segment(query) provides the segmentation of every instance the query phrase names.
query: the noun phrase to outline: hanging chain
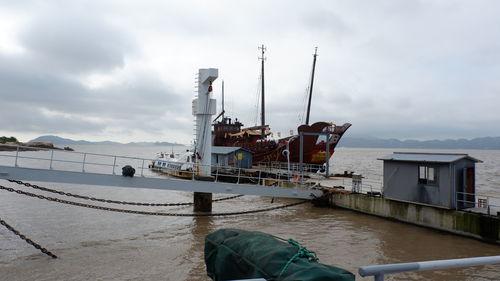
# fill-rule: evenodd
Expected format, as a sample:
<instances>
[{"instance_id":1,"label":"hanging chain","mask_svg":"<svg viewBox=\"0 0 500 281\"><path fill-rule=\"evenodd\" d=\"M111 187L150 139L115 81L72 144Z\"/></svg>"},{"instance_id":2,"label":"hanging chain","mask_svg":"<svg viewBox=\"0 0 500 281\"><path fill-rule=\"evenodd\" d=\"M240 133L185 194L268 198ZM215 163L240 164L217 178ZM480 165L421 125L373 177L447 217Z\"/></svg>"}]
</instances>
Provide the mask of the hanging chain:
<instances>
[{"instance_id":1,"label":"hanging chain","mask_svg":"<svg viewBox=\"0 0 500 281\"><path fill-rule=\"evenodd\" d=\"M57 256L52 253L45 248L25 236L8 224L3 220L0 217L0 224L3 225L9 230L22 239L26 241L26 242L42 252L43 253L55 259Z\"/></svg>"},{"instance_id":2,"label":"hanging chain","mask_svg":"<svg viewBox=\"0 0 500 281\"><path fill-rule=\"evenodd\" d=\"M46 200L70 205L102 210L125 213L138 214L142 215L165 216L197 217L222 216L228 216L246 214L256 213L279 209L293 206L301 204L309 201L305 200L289 204L266 208L254 210L242 211L236 212L214 213L173 213L155 212L135 210L113 208L94 205L70 201L57 198L49 197L20 190L0 185L0 189L32 197Z\"/></svg>"},{"instance_id":3,"label":"hanging chain","mask_svg":"<svg viewBox=\"0 0 500 281\"><path fill-rule=\"evenodd\" d=\"M44 191L58 194L71 197L88 200L102 202L107 203L127 205L146 206L178 206L193 205L193 202L173 203L153 203L131 202L114 200L91 197L70 193L48 188L25 182L18 180L7 179L9 181L21 185ZM211 200L214 202L223 201L241 197L244 195L236 195L233 196L222 198Z\"/></svg>"}]
</instances>

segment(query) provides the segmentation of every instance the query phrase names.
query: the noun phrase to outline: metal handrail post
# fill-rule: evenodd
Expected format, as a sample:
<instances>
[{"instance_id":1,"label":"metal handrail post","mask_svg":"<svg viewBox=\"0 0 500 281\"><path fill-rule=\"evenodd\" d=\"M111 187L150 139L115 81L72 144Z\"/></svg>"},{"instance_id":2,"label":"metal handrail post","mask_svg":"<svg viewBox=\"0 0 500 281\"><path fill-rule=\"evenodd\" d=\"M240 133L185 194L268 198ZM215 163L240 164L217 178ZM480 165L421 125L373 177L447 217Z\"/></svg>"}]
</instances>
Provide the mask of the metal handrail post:
<instances>
[{"instance_id":1,"label":"metal handrail post","mask_svg":"<svg viewBox=\"0 0 500 281\"><path fill-rule=\"evenodd\" d=\"M240 182L241 168L238 168L238 177L237 184L241 183Z\"/></svg>"},{"instance_id":2,"label":"metal handrail post","mask_svg":"<svg viewBox=\"0 0 500 281\"><path fill-rule=\"evenodd\" d=\"M142 161L141 172L141 177L144 177L143 170L144 172L144 160L145 162L144 158Z\"/></svg>"},{"instance_id":3,"label":"metal handrail post","mask_svg":"<svg viewBox=\"0 0 500 281\"><path fill-rule=\"evenodd\" d=\"M83 161L82 166L82 172L85 172L85 165L86 157L86 153L84 153Z\"/></svg>"},{"instance_id":4,"label":"metal handrail post","mask_svg":"<svg viewBox=\"0 0 500 281\"><path fill-rule=\"evenodd\" d=\"M326 165L325 170L325 177L328 178L329 178L329 164L330 154L329 150L330 142L330 135L328 132L326 136L327 137L326 148L326 157L325 161Z\"/></svg>"},{"instance_id":5,"label":"metal handrail post","mask_svg":"<svg viewBox=\"0 0 500 281\"><path fill-rule=\"evenodd\" d=\"M54 150L51 150L51 155L49 168L50 168L51 171L53 168L52 164L53 162L53 158Z\"/></svg>"},{"instance_id":6,"label":"metal handrail post","mask_svg":"<svg viewBox=\"0 0 500 281\"><path fill-rule=\"evenodd\" d=\"M303 132L300 132L299 136L300 142L299 152L299 156L300 174L299 172L301 179L300 177L300 182L302 182L303 172L303 140L304 136Z\"/></svg>"},{"instance_id":7,"label":"metal handrail post","mask_svg":"<svg viewBox=\"0 0 500 281\"><path fill-rule=\"evenodd\" d=\"M217 182L218 181L218 177L219 165L216 166L216 171L215 182Z\"/></svg>"},{"instance_id":8,"label":"metal handrail post","mask_svg":"<svg viewBox=\"0 0 500 281\"><path fill-rule=\"evenodd\" d=\"M259 170L259 174L258 183L259 185L261 182L261 170ZM263 185L264 184L262 184L262 185Z\"/></svg>"},{"instance_id":9,"label":"metal handrail post","mask_svg":"<svg viewBox=\"0 0 500 281\"><path fill-rule=\"evenodd\" d=\"M113 167L113 175L115 175L115 171L116 161L116 156L114 156Z\"/></svg>"},{"instance_id":10,"label":"metal handrail post","mask_svg":"<svg viewBox=\"0 0 500 281\"><path fill-rule=\"evenodd\" d=\"M16 150L15 163L15 167L18 167L18 159L19 149L19 145L18 145Z\"/></svg>"}]
</instances>

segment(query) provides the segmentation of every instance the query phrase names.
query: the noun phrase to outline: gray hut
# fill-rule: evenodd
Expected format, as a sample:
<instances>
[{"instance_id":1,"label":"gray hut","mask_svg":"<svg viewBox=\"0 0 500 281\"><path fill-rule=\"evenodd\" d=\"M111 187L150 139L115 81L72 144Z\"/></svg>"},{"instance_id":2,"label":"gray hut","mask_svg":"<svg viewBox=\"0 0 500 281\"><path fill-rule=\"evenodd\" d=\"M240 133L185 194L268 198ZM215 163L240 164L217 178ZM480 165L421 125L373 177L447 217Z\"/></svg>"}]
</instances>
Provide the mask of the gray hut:
<instances>
[{"instance_id":1,"label":"gray hut","mask_svg":"<svg viewBox=\"0 0 500 281\"><path fill-rule=\"evenodd\" d=\"M232 147L216 146L212 146L212 166L234 167L243 168L251 168L253 164L252 161L252 152L246 149L239 147Z\"/></svg>"},{"instance_id":2,"label":"gray hut","mask_svg":"<svg viewBox=\"0 0 500 281\"><path fill-rule=\"evenodd\" d=\"M391 154L378 159L384 161L383 168L384 197L390 199L401 200L440 206L452 209L456 208L461 209L463 208L474 207L475 197L475 163L483 162L466 154L430 153L398 152Z\"/></svg>"}]
</instances>

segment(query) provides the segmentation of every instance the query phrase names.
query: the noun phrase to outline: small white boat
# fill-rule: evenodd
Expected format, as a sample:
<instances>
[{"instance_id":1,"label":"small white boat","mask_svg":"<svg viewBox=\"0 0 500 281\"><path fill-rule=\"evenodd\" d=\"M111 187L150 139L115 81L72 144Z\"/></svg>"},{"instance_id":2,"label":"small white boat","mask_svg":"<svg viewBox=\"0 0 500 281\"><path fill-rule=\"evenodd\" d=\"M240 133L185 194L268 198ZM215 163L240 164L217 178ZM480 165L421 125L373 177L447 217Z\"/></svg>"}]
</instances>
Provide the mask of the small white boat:
<instances>
[{"instance_id":1,"label":"small white boat","mask_svg":"<svg viewBox=\"0 0 500 281\"><path fill-rule=\"evenodd\" d=\"M157 152L157 157L153 160L151 166L150 164L150 168L158 170L160 170L167 167L168 163L173 161L179 158L181 154L175 153L177 154L172 153L160 152L158 154Z\"/></svg>"},{"instance_id":2,"label":"small white boat","mask_svg":"<svg viewBox=\"0 0 500 281\"><path fill-rule=\"evenodd\" d=\"M189 150L182 154L167 153L161 152L157 154L157 158L154 160L150 166L150 168L156 171L164 173L175 177L186 178L191 178L193 174L193 169L195 160L193 152Z\"/></svg>"}]
</instances>

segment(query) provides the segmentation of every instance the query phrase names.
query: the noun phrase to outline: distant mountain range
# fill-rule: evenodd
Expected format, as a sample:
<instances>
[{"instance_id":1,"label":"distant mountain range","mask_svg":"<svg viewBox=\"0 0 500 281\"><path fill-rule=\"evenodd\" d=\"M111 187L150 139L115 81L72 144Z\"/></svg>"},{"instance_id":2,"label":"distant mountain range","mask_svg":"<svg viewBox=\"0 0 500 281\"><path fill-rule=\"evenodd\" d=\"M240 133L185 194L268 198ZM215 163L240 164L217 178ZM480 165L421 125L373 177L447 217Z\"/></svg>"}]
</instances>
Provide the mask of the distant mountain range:
<instances>
[{"instance_id":1,"label":"distant mountain range","mask_svg":"<svg viewBox=\"0 0 500 281\"><path fill-rule=\"evenodd\" d=\"M485 137L470 139L471 140L463 139L431 140L426 141L410 140L403 141L396 139L363 138L359 138L344 136L339 143L337 147L353 147L376 148L403 148L426 149L494 149L492 150L500 149L500 137Z\"/></svg>"},{"instance_id":2,"label":"distant mountain range","mask_svg":"<svg viewBox=\"0 0 500 281\"><path fill-rule=\"evenodd\" d=\"M63 138L57 136L47 135L45 136L41 136L37 138L29 141L32 142L50 142L56 145L62 146L81 145L126 145L149 146L155 145L159 146L183 146L184 144L173 143L167 142L134 142L124 143L109 141L92 142L84 140L75 140Z\"/></svg>"},{"instance_id":3,"label":"distant mountain range","mask_svg":"<svg viewBox=\"0 0 500 281\"><path fill-rule=\"evenodd\" d=\"M426 141L410 140L403 141L396 139L390 139L368 138L343 136L337 147L375 148L393 148L428 149L500 149L500 137L486 137L470 139L471 140L463 139L431 140ZM124 143L108 141L93 142L82 140L77 141L56 136L49 136L42 136L30 141L31 142L51 142L56 145L62 146L81 145L126 145L149 146L155 145L162 146L183 146L184 144L165 142L134 142Z\"/></svg>"}]
</instances>

